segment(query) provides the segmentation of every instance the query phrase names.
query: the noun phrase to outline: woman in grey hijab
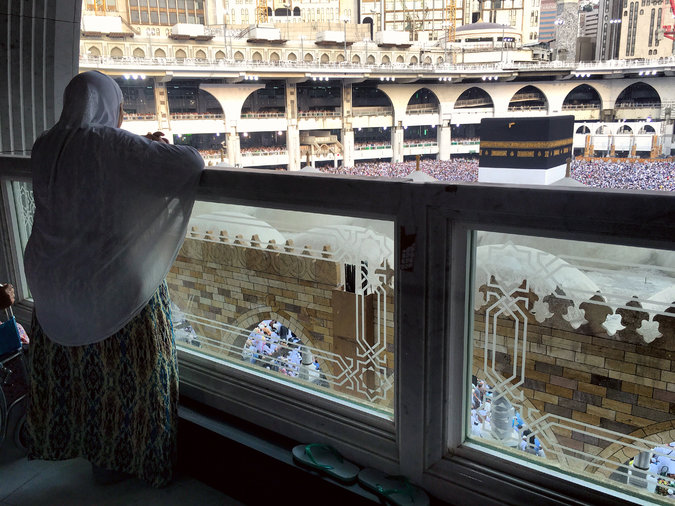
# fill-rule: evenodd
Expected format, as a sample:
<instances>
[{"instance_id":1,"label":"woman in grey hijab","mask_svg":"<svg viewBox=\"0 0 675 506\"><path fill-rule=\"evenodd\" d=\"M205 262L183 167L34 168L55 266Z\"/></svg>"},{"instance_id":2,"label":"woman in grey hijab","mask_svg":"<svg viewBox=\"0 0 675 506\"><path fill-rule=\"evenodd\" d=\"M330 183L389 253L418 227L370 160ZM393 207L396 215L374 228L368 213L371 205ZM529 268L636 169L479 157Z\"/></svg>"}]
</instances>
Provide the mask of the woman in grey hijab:
<instances>
[{"instance_id":1,"label":"woman in grey hijab","mask_svg":"<svg viewBox=\"0 0 675 506\"><path fill-rule=\"evenodd\" d=\"M178 381L169 296L164 280L183 241L204 162L194 148L167 144L158 133L142 137L121 129L122 93L113 79L93 70L74 77L65 90L63 111L57 124L38 138L32 149L33 192L36 206L33 229L24 254L26 277L35 303L30 354L31 384L28 423L30 440L29 457L53 460L86 457L95 467L135 475L158 487L170 481L175 457Z\"/></svg>"}]
</instances>

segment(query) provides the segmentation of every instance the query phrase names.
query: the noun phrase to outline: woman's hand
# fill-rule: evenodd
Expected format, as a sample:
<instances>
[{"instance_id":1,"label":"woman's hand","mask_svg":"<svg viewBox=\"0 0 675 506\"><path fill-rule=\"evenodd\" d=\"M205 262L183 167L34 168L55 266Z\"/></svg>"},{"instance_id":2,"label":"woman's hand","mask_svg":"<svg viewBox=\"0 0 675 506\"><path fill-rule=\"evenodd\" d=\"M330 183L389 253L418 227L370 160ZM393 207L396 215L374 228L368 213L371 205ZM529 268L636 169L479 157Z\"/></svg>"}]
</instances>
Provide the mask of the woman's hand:
<instances>
[{"instance_id":1,"label":"woman's hand","mask_svg":"<svg viewBox=\"0 0 675 506\"><path fill-rule=\"evenodd\" d=\"M170 142L165 138L164 137L164 133L160 131L159 131L152 133L148 132L144 137L145 137L153 141L168 143L167 144Z\"/></svg>"},{"instance_id":2,"label":"woman's hand","mask_svg":"<svg viewBox=\"0 0 675 506\"><path fill-rule=\"evenodd\" d=\"M13 305L15 301L15 291L13 285L8 283L6 284L0 285L0 309L6 309Z\"/></svg>"}]
</instances>

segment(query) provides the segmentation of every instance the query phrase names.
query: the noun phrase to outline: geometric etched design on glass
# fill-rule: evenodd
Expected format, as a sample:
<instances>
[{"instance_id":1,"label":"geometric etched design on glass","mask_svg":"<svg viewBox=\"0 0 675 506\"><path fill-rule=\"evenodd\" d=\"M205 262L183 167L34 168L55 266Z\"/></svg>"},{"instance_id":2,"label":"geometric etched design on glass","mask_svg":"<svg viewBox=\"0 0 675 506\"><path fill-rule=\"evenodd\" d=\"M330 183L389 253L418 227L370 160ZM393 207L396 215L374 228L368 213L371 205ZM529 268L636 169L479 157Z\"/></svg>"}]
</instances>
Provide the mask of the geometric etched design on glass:
<instances>
[{"instance_id":1,"label":"geometric etched design on glass","mask_svg":"<svg viewBox=\"0 0 675 506\"><path fill-rule=\"evenodd\" d=\"M259 256L263 271L280 274L291 270L294 277L313 280L312 262L354 266L352 317L354 324L353 356L342 356L332 351L311 344L315 336L302 334L303 325L297 314L281 322L298 335L301 341L297 345L299 354L311 355L327 366L321 368L323 379L314 385L330 388L335 395L354 395L388 409L392 399L393 377L393 365L387 351L393 337L393 240L366 228L346 225L318 227L302 233L277 230L265 223L260 223L246 232L252 233L250 240L228 229L228 222L213 224L193 220L189 240L221 247L225 244L229 247L228 255L235 257L234 263L243 266L253 250L261 252ZM281 321L285 319L274 310L274 302L268 307L259 307L256 315L242 320L240 315L225 322L194 314L189 304L184 304L185 317L193 328L209 328L210 336L198 336L205 350L231 357L240 357L245 353L244 344L252 328L264 317ZM261 357L255 364L273 370L270 357ZM247 219L250 224L250 217L239 217L238 226ZM303 379L298 375L292 374L294 382Z\"/></svg>"}]
</instances>

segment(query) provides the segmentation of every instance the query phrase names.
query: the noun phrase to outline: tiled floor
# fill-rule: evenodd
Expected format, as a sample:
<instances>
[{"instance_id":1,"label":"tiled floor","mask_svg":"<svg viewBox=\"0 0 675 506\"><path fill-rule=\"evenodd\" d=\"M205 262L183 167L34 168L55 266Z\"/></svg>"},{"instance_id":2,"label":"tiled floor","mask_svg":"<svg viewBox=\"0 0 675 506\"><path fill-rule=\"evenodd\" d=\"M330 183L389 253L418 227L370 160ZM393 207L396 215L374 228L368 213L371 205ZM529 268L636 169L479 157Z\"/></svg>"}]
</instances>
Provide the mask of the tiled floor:
<instances>
[{"instance_id":1,"label":"tiled floor","mask_svg":"<svg viewBox=\"0 0 675 506\"><path fill-rule=\"evenodd\" d=\"M96 485L92 480L90 463L83 459L75 459L61 462L29 461L25 458L10 444L5 443L0 449L0 506L91 506L122 505L163 506L178 505L182 506L239 505L244 504L233 499L189 476L179 475L168 487L161 489L154 489L138 479L130 479L113 485Z\"/></svg>"}]
</instances>

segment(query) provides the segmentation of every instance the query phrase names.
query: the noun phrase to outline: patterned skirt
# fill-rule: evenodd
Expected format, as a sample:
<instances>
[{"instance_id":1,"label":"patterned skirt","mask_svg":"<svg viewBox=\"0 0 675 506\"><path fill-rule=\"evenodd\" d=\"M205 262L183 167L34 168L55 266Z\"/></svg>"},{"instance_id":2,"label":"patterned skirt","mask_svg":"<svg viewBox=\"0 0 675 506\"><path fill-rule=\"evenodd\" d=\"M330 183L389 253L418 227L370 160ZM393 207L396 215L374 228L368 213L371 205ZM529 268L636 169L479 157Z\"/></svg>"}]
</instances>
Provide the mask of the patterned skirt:
<instances>
[{"instance_id":1,"label":"patterned skirt","mask_svg":"<svg viewBox=\"0 0 675 506\"><path fill-rule=\"evenodd\" d=\"M171 480L176 454L178 387L177 365L168 289L164 281L145 308L122 329L107 339L91 345L68 347L54 343L44 334L37 319L33 318L29 358L30 388L27 422L29 437L29 459L61 460L82 457L103 468L132 474L157 487L164 486Z\"/></svg>"}]
</instances>

